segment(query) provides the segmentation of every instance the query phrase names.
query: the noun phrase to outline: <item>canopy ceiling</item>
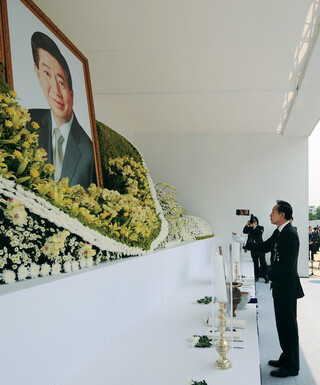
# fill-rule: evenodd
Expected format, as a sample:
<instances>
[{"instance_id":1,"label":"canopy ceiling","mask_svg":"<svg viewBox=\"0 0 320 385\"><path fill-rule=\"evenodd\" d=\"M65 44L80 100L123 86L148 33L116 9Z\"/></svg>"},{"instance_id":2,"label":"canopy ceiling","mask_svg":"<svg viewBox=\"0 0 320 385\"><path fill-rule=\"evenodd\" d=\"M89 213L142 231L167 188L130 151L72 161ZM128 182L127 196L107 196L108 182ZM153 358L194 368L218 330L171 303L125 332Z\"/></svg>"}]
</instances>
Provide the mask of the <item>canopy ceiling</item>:
<instances>
[{"instance_id":1,"label":"canopy ceiling","mask_svg":"<svg viewBox=\"0 0 320 385\"><path fill-rule=\"evenodd\" d=\"M171 132L176 133L236 133L240 132L261 133L276 133L277 128L284 130L284 135L309 135L320 118L320 45L312 43L316 37L320 11L319 0L234 0L230 1L212 0L95 0L88 1L70 0L35 0L35 2L89 60L90 71L97 118L103 121L104 112L118 121L125 127L135 133ZM285 122L285 112L289 112L289 120Z\"/></svg>"}]
</instances>

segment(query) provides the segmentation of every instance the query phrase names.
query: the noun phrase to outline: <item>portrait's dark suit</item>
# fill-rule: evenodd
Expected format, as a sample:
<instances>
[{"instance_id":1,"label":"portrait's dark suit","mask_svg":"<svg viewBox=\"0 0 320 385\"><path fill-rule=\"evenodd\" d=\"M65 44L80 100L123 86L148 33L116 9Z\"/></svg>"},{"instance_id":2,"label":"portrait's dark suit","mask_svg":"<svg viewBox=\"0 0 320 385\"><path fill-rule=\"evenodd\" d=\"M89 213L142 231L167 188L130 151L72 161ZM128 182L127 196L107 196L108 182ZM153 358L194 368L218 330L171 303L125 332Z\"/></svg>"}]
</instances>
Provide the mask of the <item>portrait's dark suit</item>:
<instances>
[{"instance_id":1,"label":"portrait's dark suit","mask_svg":"<svg viewBox=\"0 0 320 385\"><path fill-rule=\"evenodd\" d=\"M86 188L92 183L96 183L96 177L93 147L92 141L90 139L78 122L74 114L73 120L65 150L61 174L61 178L68 177L70 186L79 184ZM39 132L39 147L46 149L48 156L48 163L53 163L52 138L52 134L51 109L30 109L29 111L32 120L38 123L40 127Z\"/></svg>"},{"instance_id":2,"label":"portrait's dark suit","mask_svg":"<svg viewBox=\"0 0 320 385\"><path fill-rule=\"evenodd\" d=\"M251 252L251 256L254 264L254 273L256 280L260 277L267 279L266 278L267 270L267 266L265 258L265 253L260 251L256 251L252 250ZM250 226L246 225L243 230L243 234L248 234L248 241L252 243L261 243L263 242L262 235L264 230L263 226L258 225L254 228Z\"/></svg>"},{"instance_id":3,"label":"portrait's dark suit","mask_svg":"<svg viewBox=\"0 0 320 385\"><path fill-rule=\"evenodd\" d=\"M243 247L246 249L267 252L274 250L272 254L271 266L268 272L268 276L272 283L272 291L274 303L275 316L279 340L282 351L279 361L284 368L293 373L299 372L299 352L298 329L296 317L296 313L297 299L304 296L297 270L297 262L299 250L299 240L297 230L288 222L279 234L278 228L269 239L262 243L256 244L249 242Z\"/></svg>"}]
</instances>

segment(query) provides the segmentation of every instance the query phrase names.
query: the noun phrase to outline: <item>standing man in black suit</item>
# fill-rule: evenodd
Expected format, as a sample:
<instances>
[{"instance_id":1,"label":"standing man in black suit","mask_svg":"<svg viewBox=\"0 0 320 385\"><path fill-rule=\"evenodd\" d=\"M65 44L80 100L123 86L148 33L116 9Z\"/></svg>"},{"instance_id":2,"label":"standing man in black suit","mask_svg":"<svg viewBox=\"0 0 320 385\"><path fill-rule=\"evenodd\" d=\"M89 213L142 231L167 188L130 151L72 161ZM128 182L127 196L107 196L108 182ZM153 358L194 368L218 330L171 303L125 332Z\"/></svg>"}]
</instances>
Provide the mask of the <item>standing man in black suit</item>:
<instances>
[{"instance_id":1,"label":"standing man in black suit","mask_svg":"<svg viewBox=\"0 0 320 385\"><path fill-rule=\"evenodd\" d=\"M309 260L314 261L314 246L315 236L313 231L312 226L309 226Z\"/></svg>"},{"instance_id":2,"label":"standing man in black suit","mask_svg":"<svg viewBox=\"0 0 320 385\"><path fill-rule=\"evenodd\" d=\"M290 204L284 201L277 201L270 215L271 223L276 225L277 228L269 239L262 243L256 244L250 242L246 242L241 236L234 234L234 240L244 244L244 248L248 250L256 250L267 252L274 250L273 256L271 262L271 267L268 272L268 276L272 283L272 290L276 323L280 345L282 352L278 360L269 360L269 365L279 368L270 372L273 377L285 377L298 375L299 371L299 344L297 318L297 299L304 296L297 270L297 262L299 250L299 239L296 229L291 225L290 220L292 216L292 208Z\"/></svg>"},{"instance_id":3,"label":"standing man in black suit","mask_svg":"<svg viewBox=\"0 0 320 385\"><path fill-rule=\"evenodd\" d=\"M263 243L262 235L264 231L264 227L259 225L259 221L257 217L252 214L250 219L247 223L243 230L243 234L248 234L248 241L254 243ZM267 277L267 266L264 252L256 251L252 250L251 255L254 265L254 269L255 281L258 281L260 276L265 279L265 283L269 283L269 279Z\"/></svg>"},{"instance_id":4,"label":"standing man in black suit","mask_svg":"<svg viewBox=\"0 0 320 385\"><path fill-rule=\"evenodd\" d=\"M32 121L36 121L40 126L39 133L39 147L43 147L47 151L48 157L48 162L55 166L55 172L54 179L58 180L64 177L69 177L69 185L81 184L85 189L92 183L96 183L95 163L92 142L79 123L73 111L74 95L71 75L68 64L53 40L45 34L41 32L35 32L32 36L31 41L32 51L34 62L34 68L45 97L51 109L29 109Z\"/></svg>"}]
</instances>

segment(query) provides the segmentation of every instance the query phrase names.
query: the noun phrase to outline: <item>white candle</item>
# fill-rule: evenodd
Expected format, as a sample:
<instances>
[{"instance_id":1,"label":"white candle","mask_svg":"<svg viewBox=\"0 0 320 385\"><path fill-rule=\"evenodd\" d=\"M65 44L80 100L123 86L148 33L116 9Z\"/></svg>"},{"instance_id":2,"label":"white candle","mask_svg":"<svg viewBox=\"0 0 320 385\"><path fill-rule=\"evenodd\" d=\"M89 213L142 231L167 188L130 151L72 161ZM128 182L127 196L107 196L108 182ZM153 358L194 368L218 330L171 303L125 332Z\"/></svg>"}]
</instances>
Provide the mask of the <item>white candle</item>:
<instances>
[{"instance_id":1,"label":"white candle","mask_svg":"<svg viewBox=\"0 0 320 385\"><path fill-rule=\"evenodd\" d=\"M213 275L215 287L215 295L217 299L218 302L227 302L227 294L226 289L225 274L224 269L223 256L217 254L212 257L213 261Z\"/></svg>"},{"instance_id":2,"label":"white candle","mask_svg":"<svg viewBox=\"0 0 320 385\"><path fill-rule=\"evenodd\" d=\"M233 242L232 248L233 252L233 258L234 262L240 262L240 244L237 242Z\"/></svg>"}]
</instances>

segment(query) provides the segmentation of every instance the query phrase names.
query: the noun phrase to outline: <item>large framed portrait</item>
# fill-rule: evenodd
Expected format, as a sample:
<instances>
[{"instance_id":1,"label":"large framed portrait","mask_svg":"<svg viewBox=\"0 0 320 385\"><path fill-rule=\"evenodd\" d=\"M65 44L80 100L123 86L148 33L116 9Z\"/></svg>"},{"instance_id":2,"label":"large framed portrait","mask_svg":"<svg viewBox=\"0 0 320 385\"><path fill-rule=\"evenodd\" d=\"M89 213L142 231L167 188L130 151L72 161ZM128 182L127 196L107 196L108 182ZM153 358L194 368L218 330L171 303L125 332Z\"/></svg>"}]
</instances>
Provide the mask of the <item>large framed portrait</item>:
<instances>
[{"instance_id":1,"label":"large framed portrait","mask_svg":"<svg viewBox=\"0 0 320 385\"><path fill-rule=\"evenodd\" d=\"M47 150L48 162L55 166L55 180L68 176L70 186L80 184L86 189L92 182L103 188L101 165L88 61L84 56L49 18L30 0L0 0L1 29L0 58L4 63L6 80L17 93L21 106L28 109L31 115L32 121L36 121L40 125L39 134L39 146Z\"/></svg>"}]
</instances>

